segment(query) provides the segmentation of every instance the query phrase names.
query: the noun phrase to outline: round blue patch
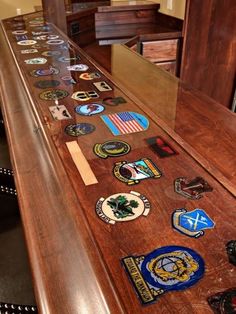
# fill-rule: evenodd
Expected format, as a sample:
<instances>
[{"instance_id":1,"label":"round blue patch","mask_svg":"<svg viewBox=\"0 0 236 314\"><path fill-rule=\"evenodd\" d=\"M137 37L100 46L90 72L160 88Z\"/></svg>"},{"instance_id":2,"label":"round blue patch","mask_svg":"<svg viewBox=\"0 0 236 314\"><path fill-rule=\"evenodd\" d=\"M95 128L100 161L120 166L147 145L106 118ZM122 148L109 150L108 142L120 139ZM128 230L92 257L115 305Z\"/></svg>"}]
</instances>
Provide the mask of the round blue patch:
<instances>
[{"instance_id":1,"label":"round blue patch","mask_svg":"<svg viewBox=\"0 0 236 314\"><path fill-rule=\"evenodd\" d=\"M93 115L98 114L104 111L105 107L100 104L96 103L90 103L92 104L80 105L75 108L76 113L80 114L81 115L89 116Z\"/></svg>"},{"instance_id":2,"label":"round blue patch","mask_svg":"<svg viewBox=\"0 0 236 314\"><path fill-rule=\"evenodd\" d=\"M144 279L147 283L155 289L162 289L165 291L178 290L182 290L189 287L193 285L203 276L204 272L204 262L201 256L193 250L185 247L177 246L168 246L157 249L145 256L144 260L141 266L141 272Z\"/></svg>"}]
</instances>

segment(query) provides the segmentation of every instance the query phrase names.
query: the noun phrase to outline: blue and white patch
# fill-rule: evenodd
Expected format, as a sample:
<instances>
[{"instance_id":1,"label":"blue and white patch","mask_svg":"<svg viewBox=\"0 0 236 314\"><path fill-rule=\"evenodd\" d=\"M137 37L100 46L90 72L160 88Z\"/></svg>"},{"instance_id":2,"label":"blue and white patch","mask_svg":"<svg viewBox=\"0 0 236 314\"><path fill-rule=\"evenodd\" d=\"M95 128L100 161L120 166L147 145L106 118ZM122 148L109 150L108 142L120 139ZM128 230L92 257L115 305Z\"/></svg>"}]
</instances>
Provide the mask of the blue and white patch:
<instances>
[{"instance_id":1,"label":"blue and white patch","mask_svg":"<svg viewBox=\"0 0 236 314\"><path fill-rule=\"evenodd\" d=\"M187 212L187 210L183 208L181 209L175 210L175 211L172 216L172 223L174 228L180 232L188 236L197 238L205 234L203 230L207 229L211 229L214 228L215 224L213 220L208 216L204 210L200 209L196 209L192 211Z\"/></svg>"},{"instance_id":2,"label":"blue and white patch","mask_svg":"<svg viewBox=\"0 0 236 314\"><path fill-rule=\"evenodd\" d=\"M90 103L92 104L80 105L75 108L76 113L80 114L81 115L89 116L93 115L98 114L104 111L105 107L100 104L96 103Z\"/></svg>"},{"instance_id":3,"label":"blue and white patch","mask_svg":"<svg viewBox=\"0 0 236 314\"><path fill-rule=\"evenodd\" d=\"M102 115L101 117L104 122L111 131L115 136L132 133L144 131L149 128L149 120L144 116L138 113L132 112L121 112L119 113L115 113L107 115Z\"/></svg>"},{"instance_id":4,"label":"blue and white patch","mask_svg":"<svg viewBox=\"0 0 236 314\"><path fill-rule=\"evenodd\" d=\"M179 246L166 246L157 249L146 255L137 257L133 256L128 256L122 259L122 262L129 276L142 303L147 304L154 302L159 296L166 292L176 290L183 290L195 284L203 277L205 269L202 257L196 252L190 248Z\"/></svg>"}]
</instances>

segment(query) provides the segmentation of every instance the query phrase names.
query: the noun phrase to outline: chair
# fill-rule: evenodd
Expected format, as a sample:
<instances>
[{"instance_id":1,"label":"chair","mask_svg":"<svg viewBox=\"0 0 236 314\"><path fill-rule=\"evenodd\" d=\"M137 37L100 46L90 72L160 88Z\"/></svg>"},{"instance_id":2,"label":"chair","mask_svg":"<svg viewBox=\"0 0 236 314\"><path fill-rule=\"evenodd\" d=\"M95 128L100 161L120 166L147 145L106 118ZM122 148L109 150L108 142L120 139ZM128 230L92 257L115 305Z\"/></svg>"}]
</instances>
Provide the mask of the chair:
<instances>
[{"instance_id":1,"label":"chair","mask_svg":"<svg viewBox=\"0 0 236 314\"><path fill-rule=\"evenodd\" d=\"M36 306L28 305L23 305L7 303L0 302L0 314L24 314L29 313L27 314L34 313L38 313L38 311Z\"/></svg>"}]
</instances>

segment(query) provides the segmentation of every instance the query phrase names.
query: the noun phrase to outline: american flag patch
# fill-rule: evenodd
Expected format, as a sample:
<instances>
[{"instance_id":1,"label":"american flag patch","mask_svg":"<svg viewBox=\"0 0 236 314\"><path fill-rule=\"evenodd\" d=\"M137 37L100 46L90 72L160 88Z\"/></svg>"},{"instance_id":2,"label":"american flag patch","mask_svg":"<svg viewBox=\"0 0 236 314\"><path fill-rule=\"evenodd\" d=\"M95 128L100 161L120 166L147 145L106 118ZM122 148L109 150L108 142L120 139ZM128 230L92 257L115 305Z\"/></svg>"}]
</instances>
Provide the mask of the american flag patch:
<instances>
[{"instance_id":1,"label":"american flag patch","mask_svg":"<svg viewBox=\"0 0 236 314\"><path fill-rule=\"evenodd\" d=\"M127 134L144 131L148 128L149 124L149 122L147 118L142 115L138 113L132 112L120 112L122 113L118 113L106 115L102 115L101 117L104 122L115 136L118 135Z\"/></svg>"}]
</instances>

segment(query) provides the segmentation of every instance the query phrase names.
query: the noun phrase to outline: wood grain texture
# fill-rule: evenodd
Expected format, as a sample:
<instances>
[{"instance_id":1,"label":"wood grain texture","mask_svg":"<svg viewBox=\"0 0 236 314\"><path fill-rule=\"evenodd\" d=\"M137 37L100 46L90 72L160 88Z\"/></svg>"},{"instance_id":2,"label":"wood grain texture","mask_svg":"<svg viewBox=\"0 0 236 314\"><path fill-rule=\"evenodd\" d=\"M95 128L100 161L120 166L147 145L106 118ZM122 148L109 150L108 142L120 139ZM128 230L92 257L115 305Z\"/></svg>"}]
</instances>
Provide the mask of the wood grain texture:
<instances>
[{"instance_id":1,"label":"wood grain texture","mask_svg":"<svg viewBox=\"0 0 236 314\"><path fill-rule=\"evenodd\" d=\"M97 184L98 182L89 164L76 141L69 141L71 142L66 142L66 145L75 164L77 169L79 172L83 181L86 186L94 184Z\"/></svg>"},{"instance_id":2,"label":"wood grain texture","mask_svg":"<svg viewBox=\"0 0 236 314\"><path fill-rule=\"evenodd\" d=\"M173 40L169 40L151 41L146 41L142 43L143 47L142 48L142 54L144 57L152 62L172 61L177 59L177 55L178 40L173 38Z\"/></svg>"},{"instance_id":3,"label":"wood grain texture","mask_svg":"<svg viewBox=\"0 0 236 314\"><path fill-rule=\"evenodd\" d=\"M147 109L154 113L158 122L173 135L173 130L179 141L185 142L188 147L187 150L195 155L197 159L202 161L207 169L229 188L232 193L236 195L235 183L236 183L234 158L236 149L236 145L233 139L236 135L234 126L235 114L224 108L211 99L200 92L196 91L174 77L167 74L157 67L153 67L152 64L139 55L122 45L117 45L112 47L112 67L110 71L114 79L118 80L119 83L135 97L135 101L140 104L140 108L145 104ZM225 136L218 136L223 133ZM138 89L137 86L143 86Z\"/></svg>"},{"instance_id":4,"label":"wood grain texture","mask_svg":"<svg viewBox=\"0 0 236 314\"><path fill-rule=\"evenodd\" d=\"M25 58L12 33L14 20L4 20L5 37L0 33L3 48L0 52L1 81L1 94L8 135L20 202L21 212L34 280L37 300L41 313L45 314L66 313L100 313L193 313L197 314L212 313L205 298L215 293L234 286L236 278L234 267L228 263L225 246L228 241L236 238L235 199L227 189L193 158L189 155L185 141L174 131L179 87L179 81L133 52L131 57L136 61L128 66L120 63L128 62L131 51L126 47L118 46L116 51L112 46L113 59L119 56L119 62L112 63L113 78L56 28L52 27L52 33L57 34L70 44L69 49L62 52L64 57L80 55L80 63L89 65L89 72L99 72L101 77L95 80L105 81L112 87L112 91L100 92L97 101L101 102L108 97L123 97L127 102L116 106L105 105L104 114L127 111L136 112L148 117L150 123L147 131L116 137L131 144L131 151L127 156L103 159L96 156L93 151L94 144L114 139L113 135L103 122L99 114L89 117L77 115L74 109L78 104L85 104L70 98L74 91L95 89L93 82L80 79L81 72L72 73L78 84L65 86L60 77L70 74L65 64L54 58L48 58L47 65L29 65L24 62ZM130 255L141 255L165 245L178 245L190 247L195 250L204 258L206 265L205 276L195 285L186 291L165 293L154 305L142 306L121 264L121 258ZM116 179L112 173L114 163L122 160L133 161L147 156L162 170L163 176L159 179L146 179L131 189L145 195L151 202L151 209L149 215L127 223L118 223L114 226L108 225L97 217L95 210L95 204L100 197L107 197L112 194L131 191L130 187ZM59 88L67 91L69 96L59 101L59 105L65 105L73 119L58 121L53 120L48 107L55 102L40 99L39 95L42 91L33 85L43 77L31 77L31 69L46 68L53 63L61 72L50 77L60 81ZM174 209L185 207L190 210L202 207L215 222L215 229L207 230L205 235L197 240L180 234L171 227L171 216ZM96 132L80 137L76 140L98 180L98 184L86 186L78 172L66 146L66 142L71 141L71 137L64 132L66 126L73 122L78 123L87 122L96 126ZM213 191L197 201L188 200L176 194L173 189L173 180L180 176L194 177L201 175L213 187ZM147 144L146 139L158 135L163 136L180 155L160 160ZM181 94L191 108L191 101L195 100L194 106L207 104L207 99L201 98L181 85L187 95ZM220 112L218 119L228 119L228 113L223 114L219 105L215 103L215 110ZM125 74L125 82L129 81L129 88L123 86L126 82L118 83ZM46 48L39 48L39 52L34 56L40 56ZM234 135L235 131L226 129L227 134ZM28 26L29 16L25 23L27 30L32 31ZM161 111L156 115L160 104L164 104ZM153 94L152 105L148 102ZM165 116L168 123L162 121ZM136 96L131 94L136 90ZM9 66L5 67L7 61Z\"/></svg>"},{"instance_id":5,"label":"wood grain texture","mask_svg":"<svg viewBox=\"0 0 236 314\"><path fill-rule=\"evenodd\" d=\"M47 19L49 22L53 23L59 27L60 29L66 33L67 33L66 15L65 12L65 4L64 0L42 0L42 4L44 15Z\"/></svg>"},{"instance_id":6,"label":"wood grain texture","mask_svg":"<svg viewBox=\"0 0 236 314\"><path fill-rule=\"evenodd\" d=\"M235 86L236 52L236 43L235 39L236 27L236 2L233 0L226 1L216 0L210 0L204 1L204 6L200 6L198 0L189 0L187 10L185 25L183 57L182 58L181 79L193 87L203 92L226 107L231 108Z\"/></svg>"}]
</instances>

